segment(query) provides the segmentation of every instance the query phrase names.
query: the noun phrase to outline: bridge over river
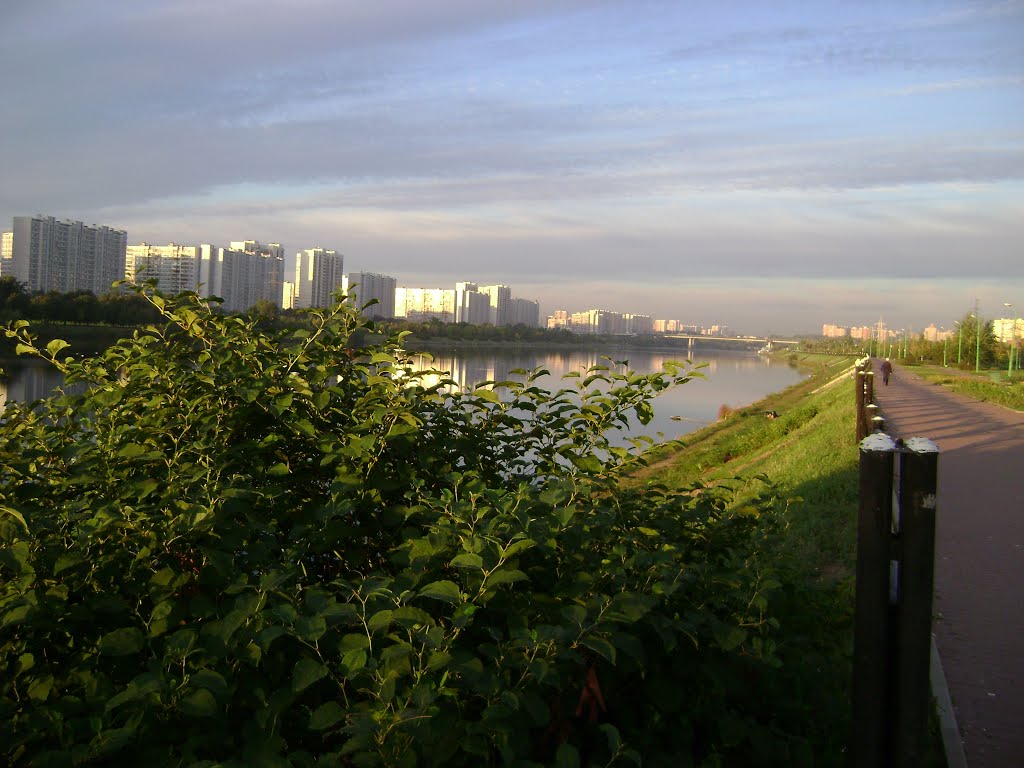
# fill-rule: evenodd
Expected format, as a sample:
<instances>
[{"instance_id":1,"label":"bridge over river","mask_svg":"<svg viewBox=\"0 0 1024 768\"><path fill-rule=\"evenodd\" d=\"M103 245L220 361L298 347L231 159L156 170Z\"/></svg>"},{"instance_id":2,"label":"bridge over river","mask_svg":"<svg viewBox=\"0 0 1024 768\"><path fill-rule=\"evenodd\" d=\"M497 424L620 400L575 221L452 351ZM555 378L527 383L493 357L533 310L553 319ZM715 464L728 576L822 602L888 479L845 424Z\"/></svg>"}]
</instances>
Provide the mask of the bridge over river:
<instances>
[{"instance_id":1,"label":"bridge over river","mask_svg":"<svg viewBox=\"0 0 1024 768\"><path fill-rule=\"evenodd\" d=\"M685 334L665 334L663 338L687 340L687 347L693 349L698 341L716 345L721 344L743 346L747 347L758 346L766 351L772 351L775 345L794 346L800 344L799 340L781 339L765 337L765 338L745 336L737 337Z\"/></svg>"}]
</instances>

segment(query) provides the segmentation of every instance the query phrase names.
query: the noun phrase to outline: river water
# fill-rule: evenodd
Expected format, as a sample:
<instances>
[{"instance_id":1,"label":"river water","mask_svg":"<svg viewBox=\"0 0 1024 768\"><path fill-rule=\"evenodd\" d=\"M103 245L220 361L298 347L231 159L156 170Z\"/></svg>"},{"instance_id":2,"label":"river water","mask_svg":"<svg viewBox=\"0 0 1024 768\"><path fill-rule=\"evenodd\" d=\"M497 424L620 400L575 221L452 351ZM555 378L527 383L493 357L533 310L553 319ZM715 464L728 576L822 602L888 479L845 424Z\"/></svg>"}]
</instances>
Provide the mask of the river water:
<instances>
[{"instance_id":1,"label":"river water","mask_svg":"<svg viewBox=\"0 0 1024 768\"><path fill-rule=\"evenodd\" d=\"M703 376L658 396L654 402L654 419L647 425L631 424L630 436L646 435L657 440L675 438L715 420L722 404L735 408L755 402L767 394L781 390L801 380L803 375L783 361L752 352L697 350L694 362L707 364L699 370ZM417 357L417 365L448 372L464 388L486 381L501 381L513 378L510 372L515 369L545 368L552 374L537 383L549 389L571 387L574 380L560 381L561 375L608 363L604 355L620 360L628 360L630 369L643 373L661 370L666 361L683 359L680 355L631 349L612 352L550 350L528 348L508 350L460 350L453 352L432 352L433 362L426 356ZM2 362L8 377L0 379L0 412L8 401L32 401L46 396L61 383L60 374L45 365L14 360Z\"/></svg>"}]
</instances>

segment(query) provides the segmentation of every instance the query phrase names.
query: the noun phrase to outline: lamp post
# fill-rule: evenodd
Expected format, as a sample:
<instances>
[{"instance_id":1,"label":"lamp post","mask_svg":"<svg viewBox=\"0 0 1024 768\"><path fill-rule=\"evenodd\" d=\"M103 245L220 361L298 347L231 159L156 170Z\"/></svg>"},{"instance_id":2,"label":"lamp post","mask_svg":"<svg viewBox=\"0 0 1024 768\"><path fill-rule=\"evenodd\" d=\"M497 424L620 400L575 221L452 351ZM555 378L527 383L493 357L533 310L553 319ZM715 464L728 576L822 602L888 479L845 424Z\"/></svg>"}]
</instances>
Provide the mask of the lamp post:
<instances>
[{"instance_id":1,"label":"lamp post","mask_svg":"<svg viewBox=\"0 0 1024 768\"><path fill-rule=\"evenodd\" d=\"M961 364L962 354L962 345L963 327L962 322L958 321L956 323L958 327L959 331L958 350L958 356L957 360L958 366Z\"/></svg>"},{"instance_id":2,"label":"lamp post","mask_svg":"<svg viewBox=\"0 0 1024 768\"><path fill-rule=\"evenodd\" d=\"M1010 309L1010 319L1012 324L1011 329L1010 341L1008 353L1008 379L1012 379L1013 359L1015 347L1016 325L1016 320L1014 316L1012 303L1004 302L1004 306Z\"/></svg>"},{"instance_id":3,"label":"lamp post","mask_svg":"<svg viewBox=\"0 0 1024 768\"><path fill-rule=\"evenodd\" d=\"M976 313L975 317L976 345L976 361L975 372L980 373L980 346L981 328L980 315Z\"/></svg>"},{"instance_id":4,"label":"lamp post","mask_svg":"<svg viewBox=\"0 0 1024 768\"><path fill-rule=\"evenodd\" d=\"M944 345L943 352L943 367L947 367L947 354L948 342L949 336L944 330L943 341Z\"/></svg>"}]
</instances>

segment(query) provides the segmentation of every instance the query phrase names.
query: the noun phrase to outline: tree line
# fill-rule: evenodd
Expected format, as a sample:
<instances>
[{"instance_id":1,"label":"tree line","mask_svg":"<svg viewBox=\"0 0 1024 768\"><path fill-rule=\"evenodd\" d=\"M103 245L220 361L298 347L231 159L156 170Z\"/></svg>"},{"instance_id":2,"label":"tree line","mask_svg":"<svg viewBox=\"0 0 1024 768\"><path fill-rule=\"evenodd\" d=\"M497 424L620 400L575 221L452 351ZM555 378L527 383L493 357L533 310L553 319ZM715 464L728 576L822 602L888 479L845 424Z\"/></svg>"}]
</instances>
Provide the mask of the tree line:
<instances>
[{"instance_id":1,"label":"tree line","mask_svg":"<svg viewBox=\"0 0 1024 768\"><path fill-rule=\"evenodd\" d=\"M156 321L159 317L153 306L136 293L126 293L113 289L99 296L88 290L78 290L66 293L56 291L34 292L13 276L0 277L0 321L5 322L20 320L67 324L71 323L128 326L145 325Z\"/></svg>"}]
</instances>

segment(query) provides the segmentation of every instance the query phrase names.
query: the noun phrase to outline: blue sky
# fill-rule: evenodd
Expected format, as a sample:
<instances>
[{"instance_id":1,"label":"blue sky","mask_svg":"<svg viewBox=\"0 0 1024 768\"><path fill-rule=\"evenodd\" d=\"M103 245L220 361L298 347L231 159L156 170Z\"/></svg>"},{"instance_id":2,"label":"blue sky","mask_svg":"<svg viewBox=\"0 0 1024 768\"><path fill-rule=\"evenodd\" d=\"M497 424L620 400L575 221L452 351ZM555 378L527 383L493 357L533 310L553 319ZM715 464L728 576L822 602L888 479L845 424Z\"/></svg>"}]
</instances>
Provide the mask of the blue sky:
<instances>
[{"instance_id":1,"label":"blue sky","mask_svg":"<svg viewBox=\"0 0 1024 768\"><path fill-rule=\"evenodd\" d=\"M894 327L948 326L979 301L982 315L1004 315L1003 301L1024 306L1024 1L748 2L389 0L216 0L9 0L0 7L0 227L14 216L40 212L125 228L131 242L216 242L253 238L281 242L289 252L319 245L345 253L346 269L391 273L404 285L442 287L461 279L511 284L514 295L541 300L542 311L599 307L761 332L817 332L823 322L870 324L882 316Z\"/></svg>"}]
</instances>

